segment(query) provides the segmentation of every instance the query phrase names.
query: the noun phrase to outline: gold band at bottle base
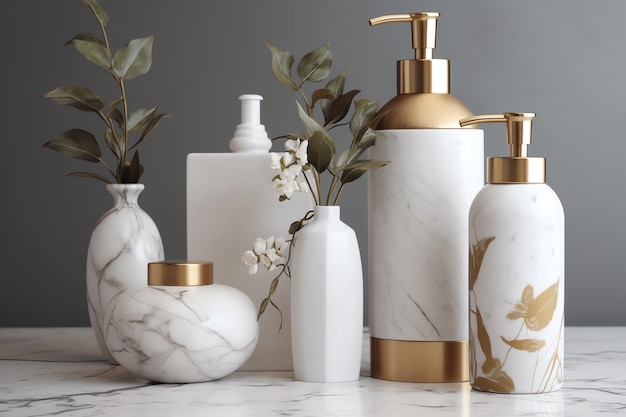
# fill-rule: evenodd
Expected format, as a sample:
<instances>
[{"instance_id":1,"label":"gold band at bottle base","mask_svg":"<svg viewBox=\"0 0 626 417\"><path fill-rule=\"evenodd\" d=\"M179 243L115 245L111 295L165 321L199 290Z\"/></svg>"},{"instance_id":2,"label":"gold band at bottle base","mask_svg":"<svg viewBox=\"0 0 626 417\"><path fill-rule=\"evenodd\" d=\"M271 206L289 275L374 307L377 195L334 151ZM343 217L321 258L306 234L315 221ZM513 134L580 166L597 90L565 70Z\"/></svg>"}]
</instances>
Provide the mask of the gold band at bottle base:
<instances>
[{"instance_id":1,"label":"gold band at bottle base","mask_svg":"<svg viewBox=\"0 0 626 417\"><path fill-rule=\"evenodd\" d=\"M405 382L420 382L429 383L452 382L463 382L469 380L469 346L468 341L407 341L382 339L371 337L371 376L378 379Z\"/></svg>"}]
</instances>

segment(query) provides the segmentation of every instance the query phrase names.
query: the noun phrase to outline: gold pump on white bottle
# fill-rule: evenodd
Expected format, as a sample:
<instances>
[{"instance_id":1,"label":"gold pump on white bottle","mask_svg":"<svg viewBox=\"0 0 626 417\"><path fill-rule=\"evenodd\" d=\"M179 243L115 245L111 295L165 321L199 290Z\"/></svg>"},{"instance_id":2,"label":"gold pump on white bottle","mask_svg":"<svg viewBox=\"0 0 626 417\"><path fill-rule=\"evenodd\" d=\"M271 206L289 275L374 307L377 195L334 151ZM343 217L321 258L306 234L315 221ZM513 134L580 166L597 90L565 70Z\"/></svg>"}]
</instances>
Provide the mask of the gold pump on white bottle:
<instances>
[{"instance_id":1,"label":"gold pump on white bottle","mask_svg":"<svg viewBox=\"0 0 626 417\"><path fill-rule=\"evenodd\" d=\"M460 121L461 125L501 122L506 123L510 156L488 158L488 183L475 197L469 213L469 235L470 253L469 272L470 382L474 389L502 393L539 393L557 390L561 387L563 379L564 283L564 217L563 208L557 195L546 183L546 159L541 157L529 157L527 147L531 144L534 113L504 113L469 117Z\"/></svg>"},{"instance_id":2,"label":"gold pump on white bottle","mask_svg":"<svg viewBox=\"0 0 626 417\"><path fill-rule=\"evenodd\" d=\"M369 174L369 258L371 355L372 376L380 379L414 382L452 382L468 380L467 217L472 199L484 184L483 130L459 127L459 119L472 115L470 110L450 92L450 61L433 58L439 13L428 12L382 16L370 20L371 25L410 21L415 59L400 60L397 64L397 95L380 109L385 115L376 126L376 141L370 152L371 159L391 161L388 165Z\"/></svg>"}]
</instances>

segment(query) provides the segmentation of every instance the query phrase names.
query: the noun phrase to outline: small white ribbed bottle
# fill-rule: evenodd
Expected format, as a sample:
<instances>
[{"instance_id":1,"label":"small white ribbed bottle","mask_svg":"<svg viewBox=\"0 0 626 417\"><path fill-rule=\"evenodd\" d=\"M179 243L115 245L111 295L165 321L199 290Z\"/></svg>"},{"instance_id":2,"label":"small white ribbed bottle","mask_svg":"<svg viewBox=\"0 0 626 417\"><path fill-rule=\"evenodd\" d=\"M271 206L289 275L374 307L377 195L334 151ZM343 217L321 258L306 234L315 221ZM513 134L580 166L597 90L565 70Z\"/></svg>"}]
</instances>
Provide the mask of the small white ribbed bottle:
<instances>
[{"instance_id":1,"label":"small white ribbed bottle","mask_svg":"<svg viewBox=\"0 0 626 417\"><path fill-rule=\"evenodd\" d=\"M534 113L506 113L471 117L461 121L462 125L490 122L506 122L511 157L488 158L488 183L476 196L471 206L469 218L470 267L469 275L470 351L470 383L475 390L503 393L540 393L558 390L563 383L564 321L564 214L562 205L557 195L545 182L545 158L527 156L527 147L531 142L531 130Z\"/></svg>"},{"instance_id":2,"label":"small white ribbed bottle","mask_svg":"<svg viewBox=\"0 0 626 417\"><path fill-rule=\"evenodd\" d=\"M272 144L260 119L260 103L262 96L247 94L241 96L241 120L230 143L231 153L190 153L187 158L187 258L194 260L215 260L214 282L236 287L248 295L257 306L268 295L269 287L276 273L260 268L256 275L248 275L248 269L241 260L244 250L251 249L256 237L282 236L288 239L290 222L298 220L312 208L310 196L296 193L290 201L280 202L272 186L272 179L275 173L270 166L271 160L269 152ZM259 340L255 351L240 370L293 370L290 327L290 287L288 279L281 279L279 287L272 298L282 311L283 317L282 328L279 332L281 318L279 312L269 306L261 317Z\"/></svg>"}]
</instances>

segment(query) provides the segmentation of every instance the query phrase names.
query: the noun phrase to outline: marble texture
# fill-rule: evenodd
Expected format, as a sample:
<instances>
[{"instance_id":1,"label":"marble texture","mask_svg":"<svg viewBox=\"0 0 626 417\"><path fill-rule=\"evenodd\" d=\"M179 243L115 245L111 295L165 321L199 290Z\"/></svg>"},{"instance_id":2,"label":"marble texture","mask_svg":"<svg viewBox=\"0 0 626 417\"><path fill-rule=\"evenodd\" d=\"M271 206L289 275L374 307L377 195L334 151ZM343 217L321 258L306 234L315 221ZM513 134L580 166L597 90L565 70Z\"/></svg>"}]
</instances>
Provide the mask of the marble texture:
<instances>
[{"instance_id":1,"label":"marble texture","mask_svg":"<svg viewBox=\"0 0 626 417\"><path fill-rule=\"evenodd\" d=\"M369 235L370 321L372 336L381 339L412 341L460 341L468 339L467 322L468 318L467 285L468 240L467 219L471 202L484 183L483 132L477 129L423 129L419 130L377 130L376 144L370 150L370 159L392 161L388 165L369 173Z\"/></svg>"},{"instance_id":2,"label":"marble texture","mask_svg":"<svg viewBox=\"0 0 626 417\"><path fill-rule=\"evenodd\" d=\"M193 384L155 384L134 376L122 367L111 365L103 360L90 328L0 328L0 415L15 417L62 415L81 417L96 416L137 416L156 417L177 415L192 416L278 416L417 416L561 416L623 416L626 411L626 327L565 327L565 380L561 391L547 394L493 394L470 390L469 383L427 384L392 382L369 378L368 333L364 334L362 376L359 381L344 383L315 383L295 382L291 372L235 372L218 381Z\"/></svg>"},{"instance_id":3,"label":"marble texture","mask_svg":"<svg viewBox=\"0 0 626 417\"><path fill-rule=\"evenodd\" d=\"M469 218L469 229L472 260L470 271L470 381L473 387L498 392L533 393L553 391L561 388L563 372L563 344L565 265L565 232L563 207L554 191L547 184L488 184L477 195L471 207Z\"/></svg>"},{"instance_id":4,"label":"marble texture","mask_svg":"<svg viewBox=\"0 0 626 417\"><path fill-rule=\"evenodd\" d=\"M106 189L113 195L114 206L102 216L94 227L89 243L86 266L86 276L87 298L90 322L101 350L111 363L115 362L104 342L103 329L104 313L109 303L114 296L126 288L147 284L147 263L164 259L164 251L161 237L157 227L152 219L138 204L138 198L144 188L144 184L107 184Z\"/></svg>"},{"instance_id":5,"label":"marble texture","mask_svg":"<svg viewBox=\"0 0 626 417\"><path fill-rule=\"evenodd\" d=\"M136 375L156 382L182 383L210 381L224 377L239 368L252 355L258 339L258 327L256 307L246 295L236 288L218 284L197 286L145 286L126 289L118 294L111 300L104 317L104 333L107 346L117 362Z\"/></svg>"}]
</instances>

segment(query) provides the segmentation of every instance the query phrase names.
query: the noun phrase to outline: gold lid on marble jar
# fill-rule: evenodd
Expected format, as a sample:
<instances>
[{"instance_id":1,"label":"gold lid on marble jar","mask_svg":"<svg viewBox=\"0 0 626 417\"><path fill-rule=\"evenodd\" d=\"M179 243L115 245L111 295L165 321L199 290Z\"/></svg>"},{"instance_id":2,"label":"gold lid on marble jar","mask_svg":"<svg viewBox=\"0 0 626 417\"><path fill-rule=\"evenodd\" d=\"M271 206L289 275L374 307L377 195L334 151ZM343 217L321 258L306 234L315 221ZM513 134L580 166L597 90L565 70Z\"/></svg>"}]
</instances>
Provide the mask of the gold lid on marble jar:
<instances>
[{"instance_id":1,"label":"gold lid on marble jar","mask_svg":"<svg viewBox=\"0 0 626 417\"><path fill-rule=\"evenodd\" d=\"M510 147L510 157L494 157L488 158L487 175L488 183L499 184L532 183L546 183L546 160L542 157L528 157L527 147L532 143L532 122L536 115L535 113L512 113L508 112L500 114L490 114L473 116L460 120L460 125L465 126L483 123L492 123L501 122L507 124L507 140Z\"/></svg>"},{"instance_id":2,"label":"gold lid on marble jar","mask_svg":"<svg viewBox=\"0 0 626 417\"><path fill-rule=\"evenodd\" d=\"M370 19L370 25L374 26L385 23L404 22L410 22L412 33L412 47L415 51L415 58L397 61L397 95L380 109L380 113L387 113L374 127L379 130L400 129L459 128L458 120L472 114L466 106L450 93L450 62L446 59L434 59L433 54L436 44L437 21L440 15L437 11L416 13L386 15Z\"/></svg>"},{"instance_id":3,"label":"gold lid on marble jar","mask_svg":"<svg viewBox=\"0 0 626 417\"><path fill-rule=\"evenodd\" d=\"M152 262L148 264L148 285L163 286L190 286L209 285L213 284L213 262L181 261L160 261L158 262Z\"/></svg>"}]
</instances>

